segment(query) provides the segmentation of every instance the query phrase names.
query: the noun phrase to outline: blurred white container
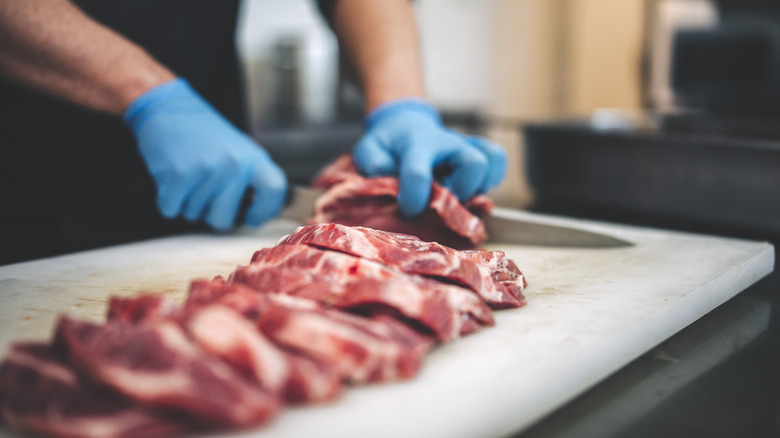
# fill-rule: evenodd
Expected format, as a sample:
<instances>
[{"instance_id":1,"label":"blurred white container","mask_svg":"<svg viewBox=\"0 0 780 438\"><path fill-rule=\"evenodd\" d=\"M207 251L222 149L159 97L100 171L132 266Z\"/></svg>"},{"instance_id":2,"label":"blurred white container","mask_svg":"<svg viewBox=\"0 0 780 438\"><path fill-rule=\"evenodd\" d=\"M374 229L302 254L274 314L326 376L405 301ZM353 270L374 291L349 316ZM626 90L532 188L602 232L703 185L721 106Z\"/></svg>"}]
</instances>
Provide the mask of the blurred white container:
<instances>
[{"instance_id":1,"label":"blurred white container","mask_svg":"<svg viewBox=\"0 0 780 438\"><path fill-rule=\"evenodd\" d=\"M334 36L317 10L313 0L243 0L237 35L237 48L243 63L247 90L247 101L252 129L263 129L279 119L279 111L294 109L299 119L296 123L303 125L327 124L333 120L336 114L338 75L338 47ZM280 66L278 56L283 53L294 58L280 61L295 61L290 65ZM280 87L295 89L292 96L280 92Z\"/></svg>"}]
</instances>

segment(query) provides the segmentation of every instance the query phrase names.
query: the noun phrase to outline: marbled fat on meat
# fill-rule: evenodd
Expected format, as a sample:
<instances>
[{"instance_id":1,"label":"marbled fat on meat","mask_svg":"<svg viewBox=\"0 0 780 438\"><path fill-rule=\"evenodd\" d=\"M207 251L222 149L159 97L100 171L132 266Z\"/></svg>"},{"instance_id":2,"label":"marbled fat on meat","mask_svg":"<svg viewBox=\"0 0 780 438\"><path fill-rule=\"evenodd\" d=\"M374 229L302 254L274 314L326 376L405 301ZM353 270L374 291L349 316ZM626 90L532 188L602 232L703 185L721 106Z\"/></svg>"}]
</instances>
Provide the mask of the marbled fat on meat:
<instances>
[{"instance_id":1,"label":"marbled fat on meat","mask_svg":"<svg viewBox=\"0 0 780 438\"><path fill-rule=\"evenodd\" d=\"M500 289L513 296L517 296L519 301L519 306L525 305L525 299L521 292L527 285L527 281L524 275L513 260L509 259L504 252L499 250L487 251L470 251L461 251L461 255L474 261L480 265L485 271L489 272L494 284Z\"/></svg>"},{"instance_id":2,"label":"marbled fat on meat","mask_svg":"<svg viewBox=\"0 0 780 438\"><path fill-rule=\"evenodd\" d=\"M250 376L252 380L273 394L281 394L292 370L289 362L283 353L255 328L254 324L227 306L217 304L213 304L195 309L186 315L183 325L187 332L200 347Z\"/></svg>"},{"instance_id":3,"label":"marbled fat on meat","mask_svg":"<svg viewBox=\"0 0 780 438\"><path fill-rule=\"evenodd\" d=\"M477 295L467 289L418 276L410 275L369 259L356 257L341 252L324 250L312 246L288 244L264 249L254 254L252 263L237 270L232 281L245 284L260 291L300 296L321 302L326 305L344 309L355 309L377 307L385 307L393 309L406 318L430 329L440 341L448 341L471 332L483 325L493 325L494 321L490 310Z\"/></svg>"},{"instance_id":4,"label":"marbled fat on meat","mask_svg":"<svg viewBox=\"0 0 780 438\"><path fill-rule=\"evenodd\" d=\"M186 425L100 389L88 386L72 369L60 352L52 345L41 343L17 343L12 346L0 369L0 412L5 422L14 429L36 432L52 436L73 438L138 437L166 437L177 436L189 430Z\"/></svg>"},{"instance_id":5,"label":"marbled fat on meat","mask_svg":"<svg viewBox=\"0 0 780 438\"><path fill-rule=\"evenodd\" d=\"M133 325L120 321L112 321L102 326L61 317L56 332L57 339L67 350L71 361L80 371L102 384L110 387L137 402L190 415L193 420L217 425L239 427L260 424L271 418L278 410L278 401L256 385L252 384L219 359L204 352L189 340L179 326L173 321L165 320L152 324Z\"/></svg>"},{"instance_id":6,"label":"marbled fat on meat","mask_svg":"<svg viewBox=\"0 0 780 438\"><path fill-rule=\"evenodd\" d=\"M365 383L409 378L415 375L420 367L424 356L433 344L431 339L421 335L405 325L393 319L385 319L382 315L376 319L369 319L330 309L303 310L286 306L283 300L277 300L258 322L260 329L274 341L292 350L316 359L333 367L344 380L351 383ZM293 297L281 296L288 299Z\"/></svg>"},{"instance_id":7,"label":"marbled fat on meat","mask_svg":"<svg viewBox=\"0 0 780 438\"><path fill-rule=\"evenodd\" d=\"M278 346L297 356L313 360L314 368L308 367L309 372L317 372L325 365L343 380L354 383L373 382L411 377L417 372L424 356L434 343L432 338L421 334L395 319L380 315L370 318L349 314L337 309L329 308L322 303L304 297L259 291L241 283L228 283L217 281L210 285L200 283L195 287L212 289L206 294L214 298L212 304L226 305L243 314L253 316L259 329ZM324 387L327 394L332 394L333 388L329 389L327 376L318 375L308 376L305 369L299 369L302 379L296 382L305 393L314 393L317 387ZM205 305L201 300L192 307ZM222 289L222 293L213 293L218 288Z\"/></svg>"},{"instance_id":8,"label":"marbled fat on meat","mask_svg":"<svg viewBox=\"0 0 780 438\"><path fill-rule=\"evenodd\" d=\"M495 308L509 308L522 306L525 302L522 291L526 284L523 274L501 251L459 251L434 242L426 242L414 236L382 231L364 227L351 227L338 224L314 224L301 227L279 241L279 245L307 244L312 246L334 250L382 263L407 273L421 275L467 287L476 292L489 304Z\"/></svg>"},{"instance_id":9,"label":"marbled fat on meat","mask_svg":"<svg viewBox=\"0 0 780 438\"><path fill-rule=\"evenodd\" d=\"M167 299L164 295L152 293L148 293L132 297L111 297L109 301L107 315L107 320L111 321L118 320L134 324L168 318L176 314L179 309L173 302Z\"/></svg>"},{"instance_id":10,"label":"marbled fat on meat","mask_svg":"<svg viewBox=\"0 0 780 438\"><path fill-rule=\"evenodd\" d=\"M321 171L314 179L312 186L326 189L325 193L319 197L315 205L315 214L309 223L338 223L350 226L359 226L413 235L417 236L426 241L436 241L455 248L473 248L486 240L487 236L481 216L487 215L494 205L486 195L479 195L462 204L455 195L438 183L433 183L428 207L418 218L408 219L403 217L396 202L399 186L397 177L384 176L367 178L359 174L350 156L343 155Z\"/></svg>"},{"instance_id":11,"label":"marbled fat on meat","mask_svg":"<svg viewBox=\"0 0 780 438\"><path fill-rule=\"evenodd\" d=\"M341 382L333 370L316 361L281 350L256 329L255 322L262 308L262 296L239 285L228 284L222 276L210 280L196 280L191 283L188 299L184 307L177 312L157 312L161 302L169 303L162 296L154 294L140 295L134 298L110 299L110 313L116 317L132 315L124 321L133 323L158 321L162 319L171 319L181 325L189 336L199 347L222 360L270 393L292 404L319 402L335 399L341 392Z\"/></svg>"},{"instance_id":12,"label":"marbled fat on meat","mask_svg":"<svg viewBox=\"0 0 780 438\"><path fill-rule=\"evenodd\" d=\"M275 394L280 394L286 402L294 404L318 402L334 399L340 394L342 387L339 377L333 369L313 359L281 349L256 328L256 322L262 312L267 310L272 303L263 296L240 285L229 285L219 278L211 282L193 282L192 287L194 291L210 290L208 295L213 300L205 304L202 300L190 301L186 307L188 315L185 324L189 332L202 347L248 374L264 388Z\"/></svg>"}]
</instances>

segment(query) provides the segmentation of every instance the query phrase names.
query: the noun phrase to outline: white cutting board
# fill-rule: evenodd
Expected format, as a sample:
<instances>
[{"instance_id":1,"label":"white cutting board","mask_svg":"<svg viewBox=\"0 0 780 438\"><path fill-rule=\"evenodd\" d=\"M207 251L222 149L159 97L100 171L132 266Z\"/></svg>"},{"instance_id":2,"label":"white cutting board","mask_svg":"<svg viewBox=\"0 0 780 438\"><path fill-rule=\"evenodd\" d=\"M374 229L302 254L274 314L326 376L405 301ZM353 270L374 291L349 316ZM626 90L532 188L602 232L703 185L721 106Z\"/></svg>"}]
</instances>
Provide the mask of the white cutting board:
<instances>
[{"instance_id":1,"label":"white cutting board","mask_svg":"<svg viewBox=\"0 0 780 438\"><path fill-rule=\"evenodd\" d=\"M636 246L612 249L578 249L529 247L495 244L488 247L505 250L528 276L527 307L496 312L496 326L437 348L428 356L419 375L412 380L349 389L333 404L286 409L270 426L226 435L268 437L496 437L522 429L604 378L772 271L774 263L774 248L767 243L704 236L514 212L519 217L528 217L605 233L633 242ZM4 355L9 343L17 339L49 339L55 317L63 311L75 317L102 321L108 296L116 294L131 295L144 290L160 291L182 300L191 279L230 273L239 264L247 264L254 250L271 245L296 227L292 222L276 221L255 232L247 231L226 236L200 235L173 237L0 267L0 349Z\"/></svg>"}]
</instances>

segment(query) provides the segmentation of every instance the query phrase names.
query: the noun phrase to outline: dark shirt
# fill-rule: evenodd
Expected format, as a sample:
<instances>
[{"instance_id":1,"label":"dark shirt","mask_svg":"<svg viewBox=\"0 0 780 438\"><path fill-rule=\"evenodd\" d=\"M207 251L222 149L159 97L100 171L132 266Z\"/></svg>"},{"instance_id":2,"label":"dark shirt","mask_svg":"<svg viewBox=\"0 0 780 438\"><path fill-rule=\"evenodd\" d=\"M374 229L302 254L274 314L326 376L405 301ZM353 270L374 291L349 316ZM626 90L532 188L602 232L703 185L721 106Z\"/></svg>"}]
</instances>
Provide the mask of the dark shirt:
<instances>
[{"instance_id":1,"label":"dark shirt","mask_svg":"<svg viewBox=\"0 0 780 438\"><path fill-rule=\"evenodd\" d=\"M0 81L0 265L21 261L178 233L209 229L203 224L163 218L156 207L156 188L137 149L132 133L119 118L89 110ZM239 0L73 0L84 12L147 50L153 57L178 75L187 79L194 88L220 112L241 129L247 126L243 96L241 71L235 48L236 26ZM336 0L316 0L321 12L329 21Z\"/></svg>"},{"instance_id":2,"label":"dark shirt","mask_svg":"<svg viewBox=\"0 0 780 438\"><path fill-rule=\"evenodd\" d=\"M206 229L204 225L164 219L156 208L156 188L137 150L132 133L119 118L99 113L47 97L8 83L0 82L0 230L0 265L19 261L198 229ZM125 1L77 0L76 4L92 17L145 48L151 55L178 75L184 77L218 110L239 127L246 125L239 65L234 45L238 0L129 0Z\"/></svg>"}]
</instances>

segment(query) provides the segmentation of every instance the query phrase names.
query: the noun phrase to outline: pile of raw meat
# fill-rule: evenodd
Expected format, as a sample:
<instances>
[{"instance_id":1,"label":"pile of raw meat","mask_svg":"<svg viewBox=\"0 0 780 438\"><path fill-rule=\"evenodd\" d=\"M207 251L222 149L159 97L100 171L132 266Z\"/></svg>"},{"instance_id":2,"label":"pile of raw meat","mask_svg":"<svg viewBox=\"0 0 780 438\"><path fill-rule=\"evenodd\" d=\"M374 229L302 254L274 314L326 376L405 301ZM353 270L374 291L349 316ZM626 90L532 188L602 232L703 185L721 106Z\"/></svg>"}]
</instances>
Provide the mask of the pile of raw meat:
<instances>
[{"instance_id":1,"label":"pile of raw meat","mask_svg":"<svg viewBox=\"0 0 780 438\"><path fill-rule=\"evenodd\" d=\"M51 343L16 343L0 366L0 411L8 427L62 437L133 437L176 436L188 433L254 427L269 421L286 405L333 401L345 386L415 377L426 354L437 345L495 324L491 310L524 306L522 291L527 283L517 266L500 251L459 251L411 236L333 224L302 226L275 246L257 251L247 265L239 267L227 277L193 281L185 303L177 305L158 294L143 294L130 298L111 298L105 323L98 324L60 317Z\"/></svg>"},{"instance_id":2,"label":"pile of raw meat","mask_svg":"<svg viewBox=\"0 0 780 438\"><path fill-rule=\"evenodd\" d=\"M323 169L314 179L312 185L327 190L315 204L315 214L310 223L338 223L351 226L362 226L387 231L414 235L426 241L434 241L457 249L471 249L486 241L487 235L483 219L494 207L493 201L487 195L478 195L462 204L453 193L437 183L433 183L429 205L425 212L417 218L407 219L402 217L396 199L399 188L398 178L392 176L367 178L359 174L350 155L345 154Z\"/></svg>"}]
</instances>

